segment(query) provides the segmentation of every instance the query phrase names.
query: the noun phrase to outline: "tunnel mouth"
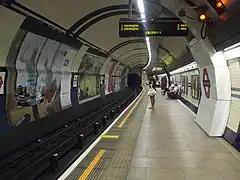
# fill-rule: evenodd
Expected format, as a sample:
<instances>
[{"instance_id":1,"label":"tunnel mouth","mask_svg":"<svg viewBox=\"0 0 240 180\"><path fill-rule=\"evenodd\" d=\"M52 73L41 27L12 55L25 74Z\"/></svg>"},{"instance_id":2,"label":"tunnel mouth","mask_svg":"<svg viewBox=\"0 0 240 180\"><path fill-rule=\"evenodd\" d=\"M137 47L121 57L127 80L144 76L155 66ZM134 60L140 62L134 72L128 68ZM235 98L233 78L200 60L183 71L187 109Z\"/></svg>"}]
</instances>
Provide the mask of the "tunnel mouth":
<instances>
[{"instance_id":1,"label":"tunnel mouth","mask_svg":"<svg viewBox=\"0 0 240 180\"><path fill-rule=\"evenodd\" d=\"M140 75L137 73L130 73L132 72L128 73L128 80L127 81L128 87L134 88L138 87L142 84L142 80Z\"/></svg>"}]
</instances>

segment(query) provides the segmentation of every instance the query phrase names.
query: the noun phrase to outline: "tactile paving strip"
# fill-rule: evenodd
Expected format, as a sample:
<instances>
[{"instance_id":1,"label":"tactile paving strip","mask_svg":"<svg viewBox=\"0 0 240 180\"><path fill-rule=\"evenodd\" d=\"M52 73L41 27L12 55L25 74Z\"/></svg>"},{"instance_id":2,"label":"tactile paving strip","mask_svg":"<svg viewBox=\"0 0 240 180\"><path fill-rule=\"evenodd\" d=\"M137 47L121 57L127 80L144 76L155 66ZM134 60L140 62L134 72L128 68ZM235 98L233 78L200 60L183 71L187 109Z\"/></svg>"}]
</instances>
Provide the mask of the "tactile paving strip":
<instances>
[{"instance_id":1,"label":"tactile paving strip","mask_svg":"<svg viewBox=\"0 0 240 180\"><path fill-rule=\"evenodd\" d=\"M96 146L96 148L109 149L116 149L116 145L118 145L114 142L108 142L104 141L106 142L99 142Z\"/></svg>"},{"instance_id":2,"label":"tactile paving strip","mask_svg":"<svg viewBox=\"0 0 240 180\"><path fill-rule=\"evenodd\" d=\"M76 168L76 172L73 174L69 175L66 179L67 180L78 180L79 178L81 175L82 174L83 174L86 169L80 168ZM86 179L87 180L91 180L95 179L93 180L99 179L100 174L102 173L103 169L93 169L92 171ZM79 173L80 175L79 177Z\"/></svg>"},{"instance_id":3,"label":"tactile paving strip","mask_svg":"<svg viewBox=\"0 0 240 180\"><path fill-rule=\"evenodd\" d=\"M84 172L102 148L105 150L104 154L86 179L93 180L99 180L97 179L106 180L123 180L127 179L127 176L129 168L130 167L135 148L138 133L141 125L141 121L145 112L146 106L146 101L147 97L143 98L144 102L137 111L137 115L131 115L128 119L132 119L130 121L128 120L126 122L122 128L117 128L122 119L117 123L115 125L108 133L110 135L119 135L119 139L102 139L96 146L83 160L75 169L65 180L78 180L79 178Z\"/></svg>"},{"instance_id":4,"label":"tactile paving strip","mask_svg":"<svg viewBox=\"0 0 240 180\"><path fill-rule=\"evenodd\" d=\"M126 180L127 178L128 173L128 169L126 168L127 169L112 168L110 169L112 170L107 173L104 172L99 178L99 180Z\"/></svg>"},{"instance_id":5,"label":"tactile paving strip","mask_svg":"<svg viewBox=\"0 0 240 180\"><path fill-rule=\"evenodd\" d=\"M127 169L129 168L131 163L132 157L131 155L124 155L119 154L115 155L111 158L114 159L114 163L112 163L112 167L115 168Z\"/></svg>"},{"instance_id":6,"label":"tactile paving strip","mask_svg":"<svg viewBox=\"0 0 240 180\"><path fill-rule=\"evenodd\" d=\"M79 175L83 174L86 169L87 168L80 168L76 167L74 170L65 180L78 180L79 179Z\"/></svg>"},{"instance_id":7,"label":"tactile paving strip","mask_svg":"<svg viewBox=\"0 0 240 180\"><path fill-rule=\"evenodd\" d=\"M102 173L100 179L103 180L126 180L127 178L128 173L134 153L136 145L136 143L139 131L141 126L141 122L145 113L147 103L146 102L147 98L146 96L143 100L144 102L134 111L137 115L130 116L122 128L119 128L118 128L120 133L124 127L124 131L120 134L121 138L117 143L116 145L116 149L115 154L111 159L107 166L107 167ZM112 129L116 130L116 126Z\"/></svg>"},{"instance_id":8,"label":"tactile paving strip","mask_svg":"<svg viewBox=\"0 0 240 180\"><path fill-rule=\"evenodd\" d=\"M93 149L79 164L73 171L66 179L67 180L78 180L80 176L81 176L91 163L95 157L101 149ZM106 167L108 163L114 154L115 150L113 149L105 149L105 151L101 158L87 178L88 179L98 179L102 172Z\"/></svg>"}]
</instances>

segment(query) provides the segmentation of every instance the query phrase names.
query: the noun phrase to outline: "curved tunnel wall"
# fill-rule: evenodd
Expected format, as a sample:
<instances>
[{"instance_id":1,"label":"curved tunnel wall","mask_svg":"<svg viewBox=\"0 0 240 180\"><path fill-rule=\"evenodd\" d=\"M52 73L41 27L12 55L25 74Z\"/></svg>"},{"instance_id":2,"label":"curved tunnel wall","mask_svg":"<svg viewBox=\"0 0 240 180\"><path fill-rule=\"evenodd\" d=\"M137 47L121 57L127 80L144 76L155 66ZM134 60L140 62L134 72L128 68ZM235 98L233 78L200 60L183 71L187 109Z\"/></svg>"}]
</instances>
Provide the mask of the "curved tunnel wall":
<instances>
[{"instance_id":1,"label":"curved tunnel wall","mask_svg":"<svg viewBox=\"0 0 240 180\"><path fill-rule=\"evenodd\" d=\"M79 41L55 30L31 18L26 18L16 13L4 8L1 14L8 15L10 22L7 22L2 30L1 41L1 51L0 69L1 83L2 81L0 97L1 109L0 114L2 118L0 125L0 132L4 132L11 128L16 127L25 121L31 122L46 116L50 116L55 113L98 97L110 93L118 91L127 86L127 79L128 67L113 59L107 62L108 56L98 51L93 51L91 47L84 45Z\"/></svg>"}]
</instances>

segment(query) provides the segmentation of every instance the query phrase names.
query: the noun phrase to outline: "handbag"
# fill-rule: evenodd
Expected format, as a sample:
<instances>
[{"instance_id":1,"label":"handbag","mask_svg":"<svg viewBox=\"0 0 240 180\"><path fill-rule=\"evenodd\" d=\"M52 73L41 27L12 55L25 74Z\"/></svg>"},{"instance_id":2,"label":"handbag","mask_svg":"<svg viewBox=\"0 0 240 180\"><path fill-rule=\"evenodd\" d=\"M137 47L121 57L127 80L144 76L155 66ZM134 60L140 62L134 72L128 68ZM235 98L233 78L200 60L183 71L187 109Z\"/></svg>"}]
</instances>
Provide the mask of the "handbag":
<instances>
[{"instance_id":1,"label":"handbag","mask_svg":"<svg viewBox=\"0 0 240 180\"><path fill-rule=\"evenodd\" d=\"M156 92L152 87L151 85L150 88L148 92L148 96L153 96L157 93Z\"/></svg>"}]
</instances>

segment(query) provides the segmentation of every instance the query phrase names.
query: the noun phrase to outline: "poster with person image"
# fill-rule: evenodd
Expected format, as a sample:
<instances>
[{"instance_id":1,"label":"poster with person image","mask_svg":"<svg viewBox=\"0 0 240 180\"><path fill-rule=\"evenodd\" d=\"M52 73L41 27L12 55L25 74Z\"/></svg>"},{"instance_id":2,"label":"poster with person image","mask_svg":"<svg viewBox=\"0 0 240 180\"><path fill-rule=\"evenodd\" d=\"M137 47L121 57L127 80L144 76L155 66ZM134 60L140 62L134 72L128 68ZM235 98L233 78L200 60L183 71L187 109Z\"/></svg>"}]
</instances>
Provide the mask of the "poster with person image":
<instances>
[{"instance_id":1,"label":"poster with person image","mask_svg":"<svg viewBox=\"0 0 240 180\"><path fill-rule=\"evenodd\" d=\"M8 96L6 105L8 112L9 125L12 127L16 127L27 122L31 122L45 116L50 116L54 113L62 111L62 104L65 108L70 106L69 100L71 101L69 97L66 93L70 93L71 88L69 84L71 77L70 71L72 64L72 62L76 55L78 50L64 44L58 42L20 29L15 36L9 52L7 61L8 69L8 75L7 88L12 92Z\"/></svg>"},{"instance_id":2,"label":"poster with person image","mask_svg":"<svg viewBox=\"0 0 240 180\"><path fill-rule=\"evenodd\" d=\"M16 100L19 106L20 104L26 98L25 105L27 105L27 100L33 99L32 100L32 101L37 100L33 98L38 96L37 87L37 83L38 73L37 66L38 58L46 42L46 38L41 37L37 35L30 33L28 33L23 41L16 60L17 77L16 80Z\"/></svg>"},{"instance_id":3,"label":"poster with person image","mask_svg":"<svg viewBox=\"0 0 240 180\"><path fill-rule=\"evenodd\" d=\"M80 64L78 71L81 74L100 74L100 71L106 59L89 53L86 53L83 58Z\"/></svg>"},{"instance_id":4,"label":"poster with person image","mask_svg":"<svg viewBox=\"0 0 240 180\"><path fill-rule=\"evenodd\" d=\"M78 83L79 87L78 88L78 97L79 103L82 103L84 99L85 100L87 99L89 100L100 95L100 72L103 65L106 59L105 59L89 53L86 53L83 58L80 65L78 70L79 74Z\"/></svg>"},{"instance_id":5,"label":"poster with person image","mask_svg":"<svg viewBox=\"0 0 240 180\"><path fill-rule=\"evenodd\" d=\"M84 74L86 75L79 75L79 80L78 97L79 103L84 100L90 98L97 96L100 92L99 87L100 89L100 83L98 81L98 76L94 75L88 75Z\"/></svg>"},{"instance_id":6,"label":"poster with person image","mask_svg":"<svg viewBox=\"0 0 240 180\"><path fill-rule=\"evenodd\" d=\"M49 40L46 44L45 48L40 57L38 67L42 71L39 77L39 81L38 87L41 92L45 95L44 102L38 106L40 116L42 117L47 115L48 117L54 113L60 112L63 109L70 106L69 101L71 101L66 93L70 91L70 86L68 82L71 77L70 69L72 64L72 62L76 55L77 51L67 45L61 44L53 40ZM64 105L65 102L68 105Z\"/></svg>"},{"instance_id":7,"label":"poster with person image","mask_svg":"<svg viewBox=\"0 0 240 180\"><path fill-rule=\"evenodd\" d=\"M105 72L105 94L109 94L110 93L109 90L109 78L110 80L109 75L109 71ZM110 69L112 66L114 62L113 61L109 61L107 64L106 70Z\"/></svg>"},{"instance_id":8,"label":"poster with person image","mask_svg":"<svg viewBox=\"0 0 240 180\"><path fill-rule=\"evenodd\" d=\"M13 89L13 98L9 96L7 100L8 108L8 113L10 126L14 126L15 127L20 125L27 121L31 122L38 118L37 105L43 101L43 97L38 93L37 86L38 72L37 67L38 59L45 44L47 40L46 38L37 35L32 33L27 33L21 30L16 36L14 40L19 42L19 47L12 45L11 48L18 48L20 49L15 49L16 57L15 61L7 59L9 61L13 61L16 69L16 74L13 70L9 71L9 76L13 80L9 81L8 87ZM26 35L22 38L22 34L25 33ZM22 42L18 40L23 39ZM12 81L15 79L17 81Z\"/></svg>"},{"instance_id":9,"label":"poster with person image","mask_svg":"<svg viewBox=\"0 0 240 180\"><path fill-rule=\"evenodd\" d=\"M116 92L120 90L121 82L121 76L123 69L124 71L124 66L123 66L119 64L118 64L115 71L114 76L115 76L114 81L114 85L113 85L115 93Z\"/></svg>"},{"instance_id":10,"label":"poster with person image","mask_svg":"<svg viewBox=\"0 0 240 180\"><path fill-rule=\"evenodd\" d=\"M123 66L119 64L118 64L115 71L114 75L117 76L121 76L122 73L124 69L124 66Z\"/></svg>"},{"instance_id":11,"label":"poster with person image","mask_svg":"<svg viewBox=\"0 0 240 180\"><path fill-rule=\"evenodd\" d=\"M109 74L108 81L108 93L109 93L113 92L114 88L114 76L113 78L114 74L113 74L117 64L119 63L117 62L113 61L115 62L113 62L108 74Z\"/></svg>"},{"instance_id":12,"label":"poster with person image","mask_svg":"<svg viewBox=\"0 0 240 180\"><path fill-rule=\"evenodd\" d=\"M60 62L57 62L61 64L61 60L62 59L55 59L60 56L57 56L59 49L62 45L58 42L50 39L48 39L43 48L39 57L38 63L37 65L39 73L38 78L37 89L38 87L38 92L44 96L44 101L40 104L38 104L38 110L40 117L49 116L55 112L59 112L61 110L60 103L60 89L61 73L59 76L55 71L55 73L51 70L53 70L54 61L60 61Z\"/></svg>"}]
</instances>

